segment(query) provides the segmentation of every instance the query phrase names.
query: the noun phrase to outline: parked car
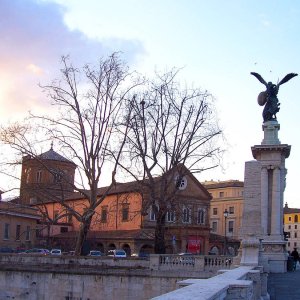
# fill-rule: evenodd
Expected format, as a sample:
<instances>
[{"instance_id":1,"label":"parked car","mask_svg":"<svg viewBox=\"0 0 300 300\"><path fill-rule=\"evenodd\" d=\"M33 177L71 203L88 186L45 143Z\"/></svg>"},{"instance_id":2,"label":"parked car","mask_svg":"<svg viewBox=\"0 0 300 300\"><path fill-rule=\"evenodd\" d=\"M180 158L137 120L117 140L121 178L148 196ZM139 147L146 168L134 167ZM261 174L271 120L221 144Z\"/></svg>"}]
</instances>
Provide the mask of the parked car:
<instances>
[{"instance_id":1,"label":"parked car","mask_svg":"<svg viewBox=\"0 0 300 300\"><path fill-rule=\"evenodd\" d=\"M116 250L112 250L108 251L108 256L112 257L121 258L126 258L127 256L126 252L122 249L114 249Z\"/></svg>"},{"instance_id":2,"label":"parked car","mask_svg":"<svg viewBox=\"0 0 300 300\"><path fill-rule=\"evenodd\" d=\"M10 247L1 247L0 249L0 253L14 253L14 250Z\"/></svg>"},{"instance_id":3,"label":"parked car","mask_svg":"<svg viewBox=\"0 0 300 300\"><path fill-rule=\"evenodd\" d=\"M88 255L88 256L92 256L97 257L103 256L103 253L101 251L95 250L91 250Z\"/></svg>"},{"instance_id":4,"label":"parked car","mask_svg":"<svg viewBox=\"0 0 300 300\"><path fill-rule=\"evenodd\" d=\"M43 255L49 255L50 253L51 252L47 249L38 248L34 248L32 249L26 250L25 253L26 254Z\"/></svg>"},{"instance_id":5,"label":"parked car","mask_svg":"<svg viewBox=\"0 0 300 300\"><path fill-rule=\"evenodd\" d=\"M61 249L52 249L50 252L51 255L62 255L62 253Z\"/></svg>"},{"instance_id":6,"label":"parked car","mask_svg":"<svg viewBox=\"0 0 300 300\"><path fill-rule=\"evenodd\" d=\"M14 252L15 253L25 253L26 249L26 248L19 247L15 249Z\"/></svg>"}]
</instances>

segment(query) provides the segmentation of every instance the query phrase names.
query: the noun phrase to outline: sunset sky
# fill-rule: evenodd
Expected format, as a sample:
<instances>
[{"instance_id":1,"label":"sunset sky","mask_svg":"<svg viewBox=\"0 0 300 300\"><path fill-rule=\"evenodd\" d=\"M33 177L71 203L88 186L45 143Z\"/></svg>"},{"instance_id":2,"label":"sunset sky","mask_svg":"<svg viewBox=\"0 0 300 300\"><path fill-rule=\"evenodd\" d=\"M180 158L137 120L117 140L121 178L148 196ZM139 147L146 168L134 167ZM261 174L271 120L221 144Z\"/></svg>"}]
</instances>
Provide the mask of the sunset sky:
<instances>
[{"instance_id":1,"label":"sunset sky","mask_svg":"<svg viewBox=\"0 0 300 300\"><path fill-rule=\"evenodd\" d=\"M177 0L108 0L0 0L0 118L2 125L20 119L30 111L43 112L49 108L48 101L38 86L39 83L45 84L58 77L60 57L64 55L70 55L72 61L78 66L95 62L101 57L116 51L122 51L122 57L132 69L151 76L155 70L167 70L173 67L182 68L180 76L187 84L199 87L210 92L215 96L220 125L223 129L225 138L224 145L227 151L224 157L223 167L199 176L199 181L236 179L243 180L244 174L244 161L253 160L250 147L261 143L263 137L262 126L262 108L257 103L257 96L265 87L249 74L252 70L259 73L267 80L275 83L289 72L300 73L300 2L289 0L257 0L247 1L230 0L226 1L214 0L207 1ZM298 172L300 165L300 141L299 137L300 121L299 113L300 75L280 87L279 96L281 109L277 117L281 127L279 134L280 142L292 145L291 155L286 162L288 171L285 198L290 207L300 207L297 185L299 181ZM1 188L6 189L6 183L1 180Z\"/></svg>"}]
</instances>

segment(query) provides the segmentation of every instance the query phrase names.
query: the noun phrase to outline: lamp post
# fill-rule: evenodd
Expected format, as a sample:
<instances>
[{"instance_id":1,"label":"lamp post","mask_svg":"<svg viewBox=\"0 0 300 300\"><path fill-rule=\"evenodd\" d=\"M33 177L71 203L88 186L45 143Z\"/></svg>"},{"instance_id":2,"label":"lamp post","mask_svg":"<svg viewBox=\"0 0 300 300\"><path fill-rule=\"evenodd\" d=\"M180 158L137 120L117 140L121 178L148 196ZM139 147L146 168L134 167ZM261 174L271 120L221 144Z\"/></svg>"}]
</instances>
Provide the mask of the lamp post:
<instances>
[{"instance_id":1,"label":"lamp post","mask_svg":"<svg viewBox=\"0 0 300 300\"><path fill-rule=\"evenodd\" d=\"M224 255L226 255L227 251L226 252L227 244L226 246L227 242L226 237L226 232L227 218L229 213L228 212L226 208L224 212L223 213L225 222L224 226L225 224L224 228L225 227L224 242Z\"/></svg>"}]
</instances>

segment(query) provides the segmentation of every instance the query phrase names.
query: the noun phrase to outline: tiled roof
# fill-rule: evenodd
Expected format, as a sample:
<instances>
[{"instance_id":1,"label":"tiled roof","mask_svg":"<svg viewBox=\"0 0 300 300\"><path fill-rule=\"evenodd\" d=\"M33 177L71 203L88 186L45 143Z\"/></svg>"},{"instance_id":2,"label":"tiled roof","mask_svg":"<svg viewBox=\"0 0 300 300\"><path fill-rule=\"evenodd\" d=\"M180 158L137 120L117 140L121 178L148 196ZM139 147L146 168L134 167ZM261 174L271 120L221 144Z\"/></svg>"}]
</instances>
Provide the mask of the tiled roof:
<instances>
[{"instance_id":1,"label":"tiled roof","mask_svg":"<svg viewBox=\"0 0 300 300\"><path fill-rule=\"evenodd\" d=\"M244 187L244 182L237 180L229 180L225 181L213 181L201 182L204 187L208 189L217 188L237 187Z\"/></svg>"},{"instance_id":2,"label":"tiled roof","mask_svg":"<svg viewBox=\"0 0 300 300\"><path fill-rule=\"evenodd\" d=\"M286 214L299 213L300 213L300 209L298 208L294 208L284 207L283 211L285 215Z\"/></svg>"},{"instance_id":3,"label":"tiled roof","mask_svg":"<svg viewBox=\"0 0 300 300\"><path fill-rule=\"evenodd\" d=\"M50 150L39 155L38 158L42 159L43 160L52 160L66 162L72 163L75 164L73 162L67 159L56 152L51 148Z\"/></svg>"}]
</instances>

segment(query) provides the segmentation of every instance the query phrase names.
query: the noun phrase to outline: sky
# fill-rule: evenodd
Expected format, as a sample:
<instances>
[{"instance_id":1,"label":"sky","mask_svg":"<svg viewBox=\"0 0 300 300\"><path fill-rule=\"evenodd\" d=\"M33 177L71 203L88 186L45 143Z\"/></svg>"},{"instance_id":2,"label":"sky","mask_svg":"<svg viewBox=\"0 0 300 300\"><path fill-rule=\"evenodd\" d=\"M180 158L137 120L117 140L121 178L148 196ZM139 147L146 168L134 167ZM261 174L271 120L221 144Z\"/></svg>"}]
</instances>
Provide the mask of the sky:
<instances>
[{"instance_id":1,"label":"sky","mask_svg":"<svg viewBox=\"0 0 300 300\"><path fill-rule=\"evenodd\" d=\"M244 179L244 162L252 159L251 146L260 144L263 138L262 123L262 107L257 104L257 96L265 87L249 73L253 71L262 75L264 79L276 83L289 72L300 73L300 2L289 0L226 0L195 1L191 0L126 0L0 0L0 123L5 124L23 118L29 111L42 112L49 109L49 105L38 84L49 83L52 79L57 78L62 55L70 55L72 61L79 66L96 60L115 51L121 51L122 57L131 68L145 74L152 74L156 70L167 70L174 67L181 68L180 76L188 85L202 88L213 94L216 100L219 122L224 134L225 139L222 146L226 149L222 162L222 166L210 172L205 172L197 178L202 181L212 180ZM300 166L300 140L297 135L300 124L299 111L300 75L280 87L278 99L281 103L281 109L277 116L280 125L279 138L282 143L292 145L290 157L285 161L288 172L284 200L292 207L300 207L298 192L298 170ZM5 188L5 182L1 181L1 189Z\"/></svg>"}]
</instances>

